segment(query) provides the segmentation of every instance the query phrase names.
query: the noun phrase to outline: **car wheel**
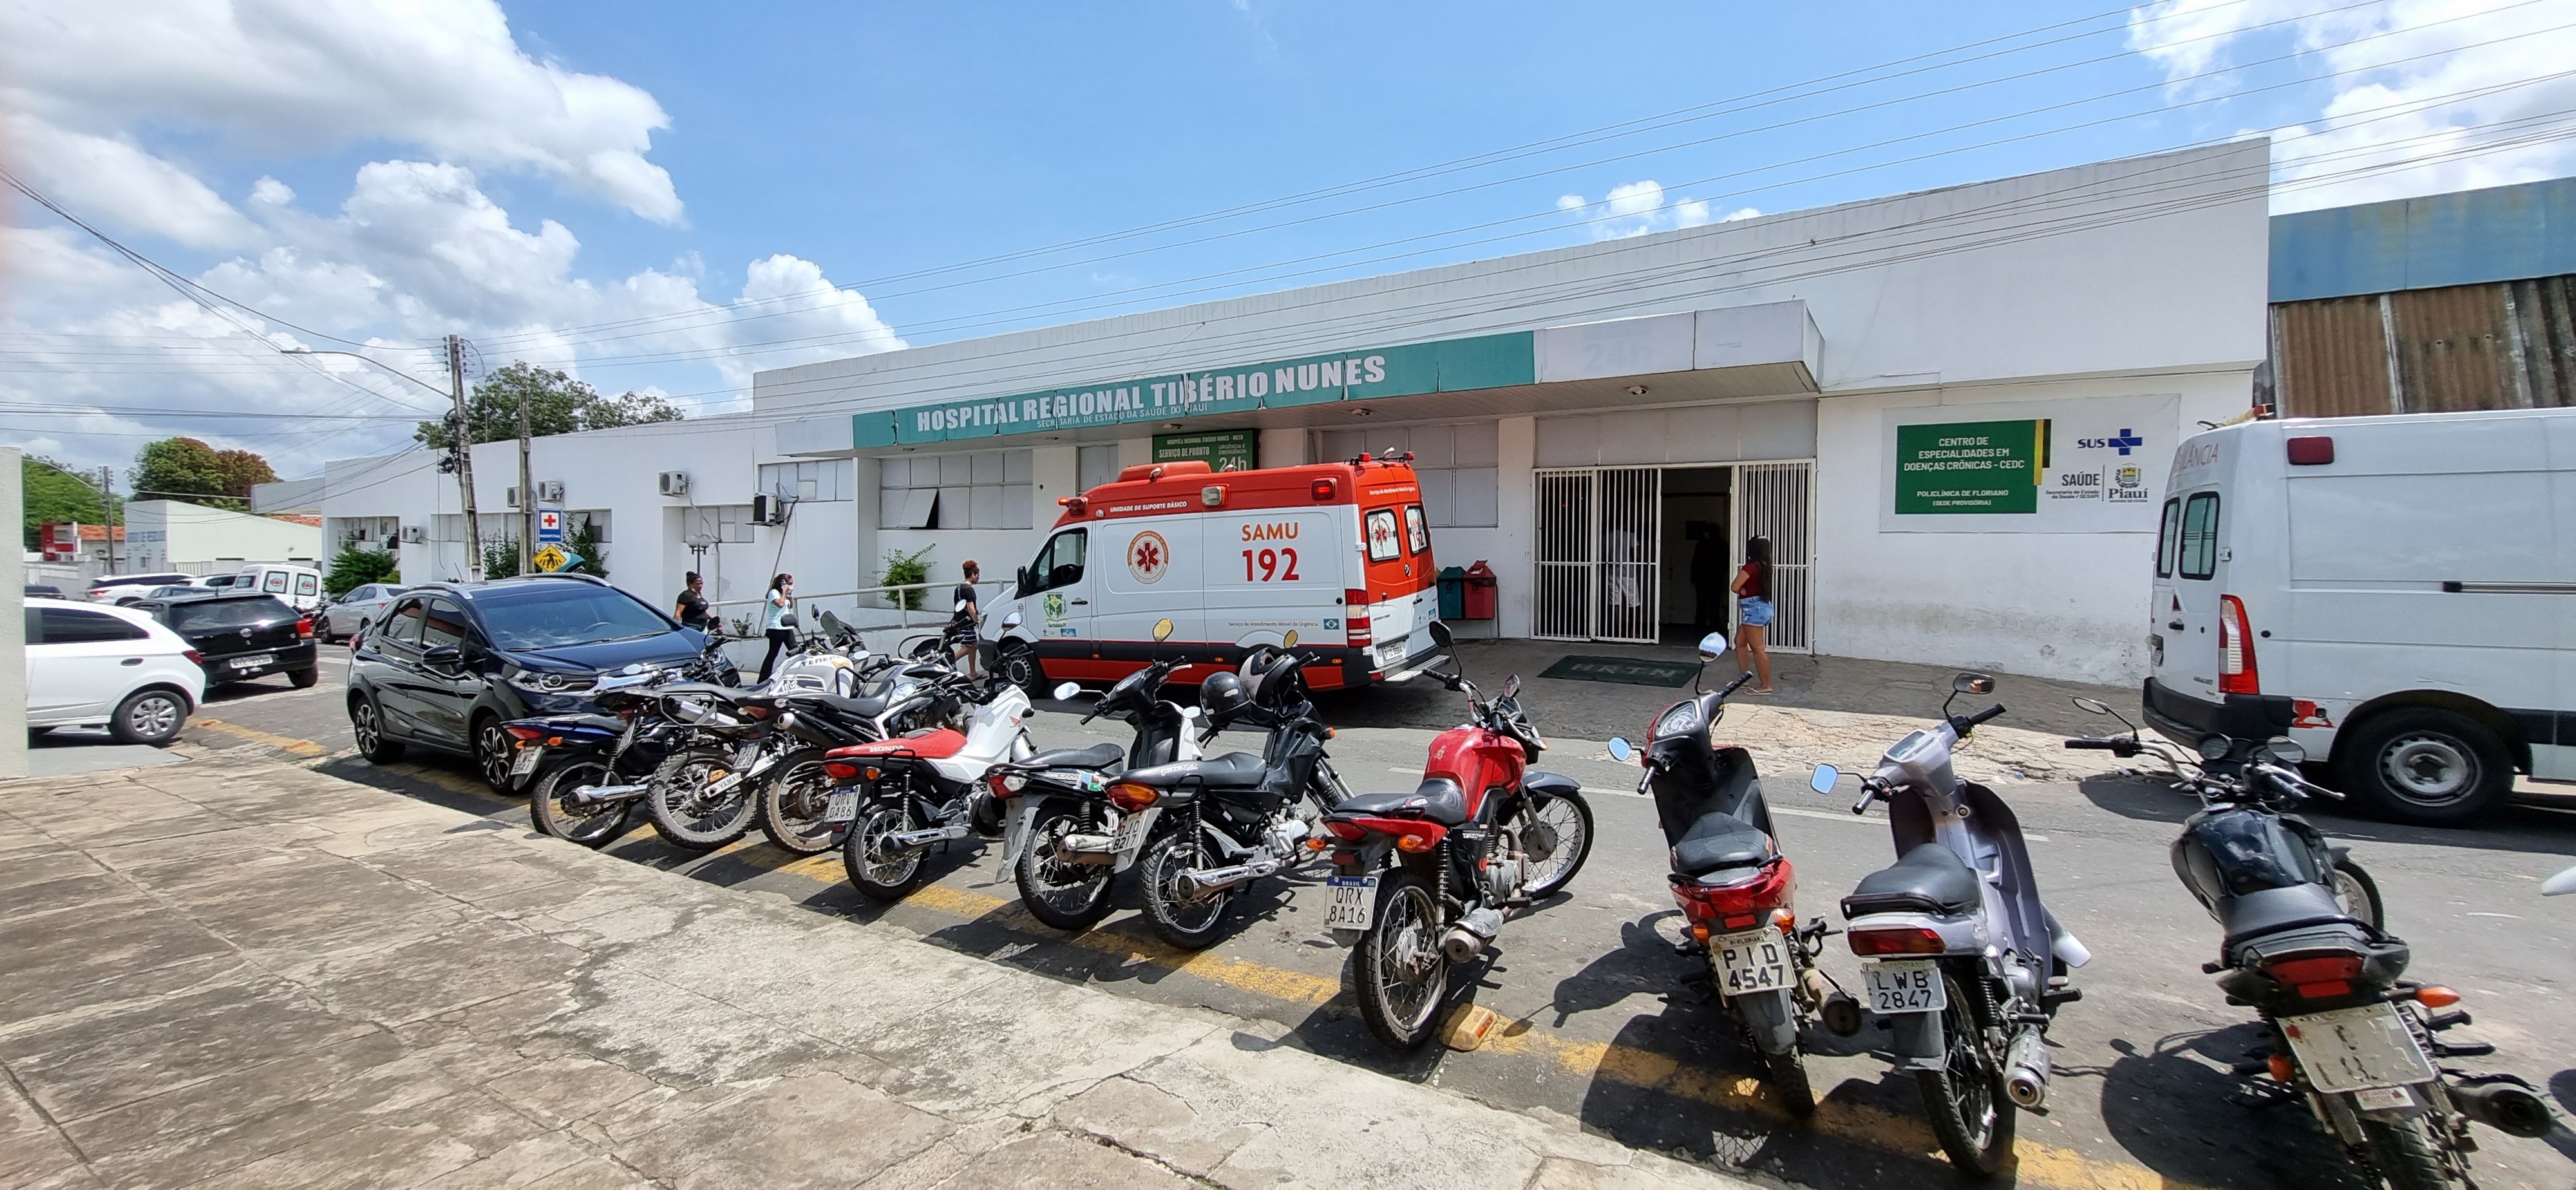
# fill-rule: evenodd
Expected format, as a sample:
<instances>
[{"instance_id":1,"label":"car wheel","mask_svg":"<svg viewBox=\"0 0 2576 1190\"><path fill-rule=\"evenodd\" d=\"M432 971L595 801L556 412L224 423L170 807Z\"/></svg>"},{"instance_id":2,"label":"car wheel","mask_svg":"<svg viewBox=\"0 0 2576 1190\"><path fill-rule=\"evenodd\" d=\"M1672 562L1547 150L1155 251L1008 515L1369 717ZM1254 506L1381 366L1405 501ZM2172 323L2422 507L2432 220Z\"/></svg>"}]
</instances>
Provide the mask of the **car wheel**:
<instances>
[{"instance_id":1,"label":"car wheel","mask_svg":"<svg viewBox=\"0 0 2576 1190\"><path fill-rule=\"evenodd\" d=\"M164 746L176 738L184 724L188 711L185 699L177 693L164 689L146 689L127 696L116 708L110 722L111 735L120 743Z\"/></svg>"},{"instance_id":2,"label":"car wheel","mask_svg":"<svg viewBox=\"0 0 2576 1190\"><path fill-rule=\"evenodd\" d=\"M503 730L500 718L488 715L479 721L473 735L473 757L485 781L498 792L509 793L514 783L510 772L514 757L513 739Z\"/></svg>"},{"instance_id":3,"label":"car wheel","mask_svg":"<svg viewBox=\"0 0 2576 1190\"><path fill-rule=\"evenodd\" d=\"M1004 641L998 651L997 672L1003 680L1019 688L1034 698L1047 697L1044 687L1045 679L1041 664L1030 646L1022 641Z\"/></svg>"},{"instance_id":4,"label":"car wheel","mask_svg":"<svg viewBox=\"0 0 2576 1190\"><path fill-rule=\"evenodd\" d=\"M297 689L306 689L317 685L319 681L318 667L287 671L291 685Z\"/></svg>"},{"instance_id":5,"label":"car wheel","mask_svg":"<svg viewBox=\"0 0 2576 1190\"><path fill-rule=\"evenodd\" d=\"M372 697L362 694L350 698L349 711L353 738L359 754L373 763L387 763L401 759L405 746L387 738L379 709Z\"/></svg>"},{"instance_id":6,"label":"car wheel","mask_svg":"<svg viewBox=\"0 0 2576 1190\"><path fill-rule=\"evenodd\" d=\"M2344 789L2379 817L2417 825L2458 827L2480 816L2509 793L2513 778L2512 764L2502 742L2486 726L2463 714L2439 708L2409 707L2374 714L2353 728L2337 758Z\"/></svg>"}]
</instances>

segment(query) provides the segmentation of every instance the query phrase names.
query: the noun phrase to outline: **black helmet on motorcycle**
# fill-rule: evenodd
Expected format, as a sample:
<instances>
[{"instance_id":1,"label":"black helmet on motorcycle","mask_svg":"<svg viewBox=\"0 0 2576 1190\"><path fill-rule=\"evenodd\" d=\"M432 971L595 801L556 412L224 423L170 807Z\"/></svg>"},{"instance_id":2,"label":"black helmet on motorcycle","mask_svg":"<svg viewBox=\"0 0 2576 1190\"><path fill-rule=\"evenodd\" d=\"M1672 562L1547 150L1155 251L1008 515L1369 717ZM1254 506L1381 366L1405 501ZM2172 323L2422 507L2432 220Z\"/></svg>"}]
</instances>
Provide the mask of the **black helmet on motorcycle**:
<instances>
[{"instance_id":1,"label":"black helmet on motorcycle","mask_svg":"<svg viewBox=\"0 0 2576 1190\"><path fill-rule=\"evenodd\" d=\"M1219 672L1207 678L1200 687L1199 704L1213 720L1221 721L1245 708L1250 702L1243 680L1231 672Z\"/></svg>"}]
</instances>

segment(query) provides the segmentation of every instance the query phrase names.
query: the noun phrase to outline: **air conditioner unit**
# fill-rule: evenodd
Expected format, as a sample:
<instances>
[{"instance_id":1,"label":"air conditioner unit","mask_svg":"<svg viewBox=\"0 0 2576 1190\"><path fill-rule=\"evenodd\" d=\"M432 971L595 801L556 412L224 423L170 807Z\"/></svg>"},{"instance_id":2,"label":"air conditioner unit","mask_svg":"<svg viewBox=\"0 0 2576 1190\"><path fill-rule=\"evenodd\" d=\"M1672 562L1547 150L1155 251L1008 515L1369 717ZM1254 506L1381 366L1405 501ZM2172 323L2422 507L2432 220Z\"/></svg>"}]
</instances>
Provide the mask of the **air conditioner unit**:
<instances>
[{"instance_id":1,"label":"air conditioner unit","mask_svg":"<svg viewBox=\"0 0 2576 1190\"><path fill-rule=\"evenodd\" d=\"M560 505L564 500L564 487L561 481L539 481L536 487L539 503L551 503Z\"/></svg>"},{"instance_id":2,"label":"air conditioner unit","mask_svg":"<svg viewBox=\"0 0 2576 1190\"><path fill-rule=\"evenodd\" d=\"M399 534L400 541L407 544L426 544L428 540L428 534L426 526L412 525L405 525L400 527Z\"/></svg>"},{"instance_id":3,"label":"air conditioner unit","mask_svg":"<svg viewBox=\"0 0 2576 1190\"><path fill-rule=\"evenodd\" d=\"M688 490L688 476L686 472L676 471L659 472L659 486L660 494L667 497L684 496Z\"/></svg>"},{"instance_id":4,"label":"air conditioner unit","mask_svg":"<svg viewBox=\"0 0 2576 1190\"><path fill-rule=\"evenodd\" d=\"M751 519L753 523L767 525L783 524L786 516L786 500L778 495L760 492L753 497Z\"/></svg>"},{"instance_id":5,"label":"air conditioner unit","mask_svg":"<svg viewBox=\"0 0 2576 1190\"><path fill-rule=\"evenodd\" d=\"M515 509L521 507L521 502L519 488L515 486L505 488L505 507Z\"/></svg>"}]
</instances>

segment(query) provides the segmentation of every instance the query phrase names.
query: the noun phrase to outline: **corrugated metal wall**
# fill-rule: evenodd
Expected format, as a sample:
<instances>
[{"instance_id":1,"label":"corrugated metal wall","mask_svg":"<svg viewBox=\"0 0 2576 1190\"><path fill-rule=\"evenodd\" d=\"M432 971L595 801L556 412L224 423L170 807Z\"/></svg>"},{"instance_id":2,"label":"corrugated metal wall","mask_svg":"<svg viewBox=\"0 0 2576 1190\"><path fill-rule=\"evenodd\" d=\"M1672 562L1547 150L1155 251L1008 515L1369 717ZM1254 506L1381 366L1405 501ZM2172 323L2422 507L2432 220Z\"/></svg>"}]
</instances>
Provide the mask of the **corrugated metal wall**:
<instances>
[{"instance_id":1,"label":"corrugated metal wall","mask_svg":"<svg viewBox=\"0 0 2576 1190\"><path fill-rule=\"evenodd\" d=\"M2271 306L2274 369L2283 415L2315 417L2576 405L2576 274L2533 279L2280 303Z\"/></svg>"}]
</instances>

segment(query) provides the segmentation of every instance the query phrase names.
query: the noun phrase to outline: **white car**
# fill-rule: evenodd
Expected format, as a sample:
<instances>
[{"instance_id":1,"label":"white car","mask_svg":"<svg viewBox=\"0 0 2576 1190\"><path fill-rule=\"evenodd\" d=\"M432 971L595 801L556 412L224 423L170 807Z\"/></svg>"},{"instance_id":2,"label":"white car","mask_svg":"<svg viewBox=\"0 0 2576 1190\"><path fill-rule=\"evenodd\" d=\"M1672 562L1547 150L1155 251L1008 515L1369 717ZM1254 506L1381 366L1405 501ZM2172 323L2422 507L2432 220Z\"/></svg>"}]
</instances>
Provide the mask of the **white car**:
<instances>
[{"instance_id":1,"label":"white car","mask_svg":"<svg viewBox=\"0 0 2576 1190\"><path fill-rule=\"evenodd\" d=\"M377 583L358 586L327 606L322 615L318 635L327 642L334 643L354 637L383 616L385 609L405 588L397 584Z\"/></svg>"},{"instance_id":2,"label":"white car","mask_svg":"<svg viewBox=\"0 0 2576 1190\"><path fill-rule=\"evenodd\" d=\"M72 726L105 726L120 743L165 745L175 739L202 697L206 678L197 656L183 638L148 615L132 609L52 599L25 600L27 720L31 733Z\"/></svg>"},{"instance_id":3,"label":"white car","mask_svg":"<svg viewBox=\"0 0 2576 1190\"><path fill-rule=\"evenodd\" d=\"M86 590L86 599L93 603L122 605L143 597L150 589L161 586L190 585L197 581L195 576L174 572L156 572L127 575L102 576L92 581Z\"/></svg>"}]
</instances>

